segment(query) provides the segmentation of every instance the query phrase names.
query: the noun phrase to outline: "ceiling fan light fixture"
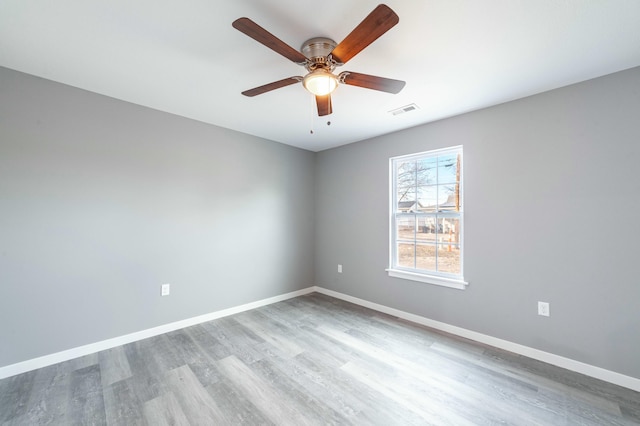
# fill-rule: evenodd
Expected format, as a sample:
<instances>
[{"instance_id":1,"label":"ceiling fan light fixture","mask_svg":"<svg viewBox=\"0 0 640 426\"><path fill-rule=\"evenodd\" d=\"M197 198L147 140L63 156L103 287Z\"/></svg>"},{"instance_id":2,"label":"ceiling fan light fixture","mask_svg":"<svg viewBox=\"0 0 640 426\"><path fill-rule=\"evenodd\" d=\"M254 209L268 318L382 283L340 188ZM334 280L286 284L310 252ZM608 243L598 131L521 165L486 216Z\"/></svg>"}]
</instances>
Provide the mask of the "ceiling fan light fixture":
<instances>
[{"instance_id":1,"label":"ceiling fan light fixture","mask_svg":"<svg viewBox=\"0 0 640 426\"><path fill-rule=\"evenodd\" d=\"M303 85L308 91L317 96L324 96L333 92L336 88L338 84L337 78L329 71L323 68L319 68L312 71L305 76L303 80Z\"/></svg>"}]
</instances>

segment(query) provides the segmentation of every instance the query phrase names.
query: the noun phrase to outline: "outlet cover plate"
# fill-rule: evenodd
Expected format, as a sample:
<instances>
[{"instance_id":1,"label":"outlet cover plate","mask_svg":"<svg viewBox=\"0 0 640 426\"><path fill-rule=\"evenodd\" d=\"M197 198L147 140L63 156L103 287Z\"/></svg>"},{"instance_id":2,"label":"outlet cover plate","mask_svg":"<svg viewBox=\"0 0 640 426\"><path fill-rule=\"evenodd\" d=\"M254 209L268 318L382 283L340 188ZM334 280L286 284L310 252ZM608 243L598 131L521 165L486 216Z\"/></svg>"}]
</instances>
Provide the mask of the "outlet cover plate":
<instances>
[{"instance_id":1,"label":"outlet cover plate","mask_svg":"<svg viewBox=\"0 0 640 426\"><path fill-rule=\"evenodd\" d=\"M550 310L549 303L547 302L543 302L539 301L538 304L538 315L545 316L550 316Z\"/></svg>"},{"instance_id":2,"label":"outlet cover plate","mask_svg":"<svg viewBox=\"0 0 640 426\"><path fill-rule=\"evenodd\" d=\"M161 287L161 295L164 296L168 296L170 293L170 284L163 284Z\"/></svg>"}]
</instances>

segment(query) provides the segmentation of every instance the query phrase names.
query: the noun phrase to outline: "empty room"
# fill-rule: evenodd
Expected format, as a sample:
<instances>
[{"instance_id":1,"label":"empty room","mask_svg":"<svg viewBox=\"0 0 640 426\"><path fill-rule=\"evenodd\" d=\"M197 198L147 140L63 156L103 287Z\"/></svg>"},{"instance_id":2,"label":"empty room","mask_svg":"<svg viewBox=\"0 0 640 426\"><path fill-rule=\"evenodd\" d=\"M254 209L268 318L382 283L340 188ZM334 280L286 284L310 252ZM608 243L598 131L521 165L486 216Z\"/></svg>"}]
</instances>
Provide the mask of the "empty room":
<instances>
[{"instance_id":1,"label":"empty room","mask_svg":"<svg viewBox=\"0 0 640 426\"><path fill-rule=\"evenodd\" d=\"M640 425L640 281L635 274L640 233L640 2L634 0L500 0L350 1L79 1L6 0L0 3L0 425L493 425Z\"/></svg>"}]
</instances>

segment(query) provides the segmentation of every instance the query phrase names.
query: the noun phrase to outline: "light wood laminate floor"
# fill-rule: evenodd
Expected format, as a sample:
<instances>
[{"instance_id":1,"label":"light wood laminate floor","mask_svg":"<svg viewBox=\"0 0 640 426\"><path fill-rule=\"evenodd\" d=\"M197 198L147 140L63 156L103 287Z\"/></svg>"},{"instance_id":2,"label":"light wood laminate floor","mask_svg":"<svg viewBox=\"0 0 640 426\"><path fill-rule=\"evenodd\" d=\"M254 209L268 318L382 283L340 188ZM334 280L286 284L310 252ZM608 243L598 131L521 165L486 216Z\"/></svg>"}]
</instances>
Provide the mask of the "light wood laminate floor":
<instances>
[{"instance_id":1,"label":"light wood laminate floor","mask_svg":"<svg viewBox=\"0 0 640 426\"><path fill-rule=\"evenodd\" d=\"M311 294L166 334L8 378L0 381L0 425L228 425L243 424L310 425L321 424L432 425L640 425L640 393L497 349L455 337L319 294Z\"/></svg>"}]
</instances>

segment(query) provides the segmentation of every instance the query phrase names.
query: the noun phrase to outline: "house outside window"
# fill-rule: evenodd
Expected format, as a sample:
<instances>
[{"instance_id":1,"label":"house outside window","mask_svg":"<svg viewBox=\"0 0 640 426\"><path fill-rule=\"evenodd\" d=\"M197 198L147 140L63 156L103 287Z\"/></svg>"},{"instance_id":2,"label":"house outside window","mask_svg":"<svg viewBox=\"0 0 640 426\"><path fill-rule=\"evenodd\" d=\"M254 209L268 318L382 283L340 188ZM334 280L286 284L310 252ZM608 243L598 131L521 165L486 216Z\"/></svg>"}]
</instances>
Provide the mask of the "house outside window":
<instances>
[{"instance_id":1,"label":"house outside window","mask_svg":"<svg viewBox=\"0 0 640 426\"><path fill-rule=\"evenodd\" d=\"M390 276L414 280L461 289L467 285L463 277L463 211L462 146L391 158L390 165L391 206L390 211L390 265L388 271Z\"/></svg>"}]
</instances>

